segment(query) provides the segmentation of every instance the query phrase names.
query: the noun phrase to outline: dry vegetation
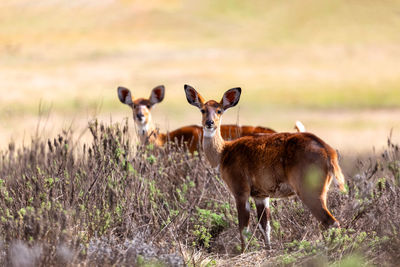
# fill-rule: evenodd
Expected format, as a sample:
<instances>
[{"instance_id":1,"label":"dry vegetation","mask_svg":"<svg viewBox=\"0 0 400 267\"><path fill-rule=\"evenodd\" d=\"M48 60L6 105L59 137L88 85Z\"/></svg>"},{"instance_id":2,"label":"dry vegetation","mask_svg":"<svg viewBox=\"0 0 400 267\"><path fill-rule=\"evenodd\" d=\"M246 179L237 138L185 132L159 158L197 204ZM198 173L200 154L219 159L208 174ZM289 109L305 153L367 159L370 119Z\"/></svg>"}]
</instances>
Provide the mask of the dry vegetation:
<instances>
[{"instance_id":1,"label":"dry vegetation","mask_svg":"<svg viewBox=\"0 0 400 267\"><path fill-rule=\"evenodd\" d=\"M0 265L63 265L68 264L162 266L267 265L304 264L325 265L334 263L394 265L398 263L400 252L399 226L400 214L400 152L398 146L388 141L388 146L384 153L358 162L352 169L346 169L348 193L343 194L332 188L328 199L330 208L341 222L342 228L320 231L317 222L298 199L272 201L273 250L265 250L259 234L256 230L255 211L253 207L251 226L252 233L246 253L239 255L236 212L234 202L215 170L211 169L201 153L191 156L183 147L171 144L160 150L149 147L138 147L130 140L128 124L100 125L95 121L89 126L93 141L87 144L81 144L70 138L70 133L66 132L51 140L33 139L31 143L18 150L11 143L9 149L0 153Z\"/></svg>"},{"instance_id":2,"label":"dry vegetation","mask_svg":"<svg viewBox=\"0 0 400 267\"><path fill-rule=\"evenodd\" d=\"M303 264L316 266L334 264L394 265L399 262L400 176L399 128L400 124L400 49L400 1L297 0L289 1L262 0L244 1L236 0L204 1L156 0L10 0L0 2L0 185L0 265L131 265L148 266L169 265L210 266ZM182 87L185 82L198 87L210 98L219 97L223 90L241 85L243 93L239 108L227 115L225 122L268 126L280 131L291 131L295 120L300 119L309 130L340 150L349 190L347 195L332 189L329 196L329 207L344 226L341 230L320 231L317 222L297 199L273 201L273 250L265 250L256 229L255 210L252 215L250 243L246 253L239 255L236 212L233 200L215 170L211 169L201 154L192 157L181 147L172 144L161 150L137 146L127 124L112 124L131 114L129 110L117 100L116 89L120 84L131 88L135 97L147 96L155 85L164 84L167 90L165 101L153 110L154 121L164 130L199 122L200 115L187 104ZM393 135L381 153L371 153L372 147L379 151L386 143L386 137L393 127ZM107 126L93 122L88 131L87 122L93 118L111 123Z\"/></svg>"}]
</instances>

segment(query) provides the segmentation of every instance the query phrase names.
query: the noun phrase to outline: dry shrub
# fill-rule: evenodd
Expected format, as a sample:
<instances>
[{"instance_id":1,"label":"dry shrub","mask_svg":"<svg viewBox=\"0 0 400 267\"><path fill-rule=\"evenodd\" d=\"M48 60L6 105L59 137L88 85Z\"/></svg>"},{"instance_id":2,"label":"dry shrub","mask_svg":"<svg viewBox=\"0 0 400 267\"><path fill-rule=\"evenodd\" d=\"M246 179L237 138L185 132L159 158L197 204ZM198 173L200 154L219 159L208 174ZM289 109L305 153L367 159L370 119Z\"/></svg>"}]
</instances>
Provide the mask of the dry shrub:
<instances>
[{"instance_id":1,"label":"dry shrub","mask_svg":"<svg viewBox=\"0 0 400 267\"><path fill-rule=\"evenodd\" d=\"M1 196L0 201L1 217L0 234L4 243L1 263L8 264L13 263L12 243L16 241L28 247L40 246L41 254L35 256L36 261L42 264L57 264L61 262L107 264L153 260L165 262L182 262L181 250L191 247L208 247L220 232L233 226L230 204L222 182L215 179L216 174L214 170L210 170L205 160L197 155L193 156L182 146L171 144L162 149L156 149L151 146L142 147L130 144L127 124L107 126L94 122L89 127L93 137L92 144L79 145L71 140L69 133L65 132L54 139L45 141L38 139L33 140L30 145L17 150L11 144L8 151L1 152ZM207 225L199 224L198 219ZM143 252L145 246L150 247Z\"/></svg>"},{"instance_id":2,"label":"dry shrub","mask_svg":"<svg viewBox=\"0 0 400 267\"><path fill-rule=\"evenodd\" d=\"M273 250L264 251L261 235L256 230L256 217L254 207L252 212L251 229L254 235L249 236L249 246L246 254L238 256L239 248L236 211L233 199L215 170L211 169L201 153L193 155L187 152L184 145L170 144L160 150L150 146L139 146L130 142L128 124L103 125L94 121L89 128L93 137L93 143L82 145L72 139L70 133L64 132L52 140L33 139L30 145L17 149L11 144L8 150L0 152L0 265L19 265L18 259L37 264L47 265L76 264L107 265L196 265L200 264L245 265L251 263L278 264L318 264L322 262L336 262L357 252L363 262L394 264L399 260L399 232L400 208L399 199L400 159L398 146L389 142L389 148L380 156L357 163L356 175L347 178L348 194L342 194L333 189L329 194L329 206L333 213L341 221L342 229L320 230L318 222L298 199L273 200L272 204Z\"/></svg>"}]
</instances>

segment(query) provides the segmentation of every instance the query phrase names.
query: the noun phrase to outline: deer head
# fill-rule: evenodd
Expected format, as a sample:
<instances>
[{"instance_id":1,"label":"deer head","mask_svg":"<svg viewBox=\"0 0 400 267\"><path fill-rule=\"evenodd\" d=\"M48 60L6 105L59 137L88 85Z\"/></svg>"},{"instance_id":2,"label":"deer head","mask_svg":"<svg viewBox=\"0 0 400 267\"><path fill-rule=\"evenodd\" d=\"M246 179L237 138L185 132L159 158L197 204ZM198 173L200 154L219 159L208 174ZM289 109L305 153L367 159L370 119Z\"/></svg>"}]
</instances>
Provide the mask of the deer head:
<instances>
[{"instance_id":1,"label":"deer head","mask_svg":"<svg viewBox=\"0 0 400 267\"><path fill-rule=\"evenodd\" d=\"M192 87L186 84L184 87L187 99L190 104L195 106L199 108L202 114L202 122L203 132L205 137L213 137L221 125L222 114L228 109L235 106L239 101L241 93L241 88L233 88L225 92L220 102L214 100L210 100L205 102L203 97Z\"/></svg>"},{"instance_id":2,"label":"deer head","mask_svg":"<svg viewBox=\"0 0 400 267\"><path fill-rule=\"evenodd\" d=\"M118 87L118 95L119 99L122 103L127 105L131 107L133 112L133 118L138 129L144 133L147 132L151 123L151 108L156 104L161 102L164 98L165 89L163 85L159 85L153 89L149 98L140 98L134 99L129 89L122 87Z\"/></svg>"}]
</instances>

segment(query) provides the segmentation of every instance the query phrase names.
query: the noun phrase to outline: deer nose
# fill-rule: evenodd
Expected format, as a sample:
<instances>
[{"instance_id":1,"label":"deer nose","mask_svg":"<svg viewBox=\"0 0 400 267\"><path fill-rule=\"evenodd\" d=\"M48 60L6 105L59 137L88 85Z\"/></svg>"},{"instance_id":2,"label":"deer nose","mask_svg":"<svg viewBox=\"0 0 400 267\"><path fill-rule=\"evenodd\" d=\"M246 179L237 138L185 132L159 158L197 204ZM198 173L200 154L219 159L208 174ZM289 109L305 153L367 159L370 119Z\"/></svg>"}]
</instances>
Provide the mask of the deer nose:
<instances>
[{"instance_id":1,"label":"deer nose","mask_svg":"<svg viewBox=\"0 0 400 267\"><path fill-rule=\"evenodd\" d=\"M143 120L141 119L145 116L143 114L139 113L135 115L137 116L136 117L140 120Z\"/></svg>"},{"instance_id":2,"label":"deer nose","mask_svg":"<svg viewBox=\"0 0 400 267\"><path fill-rule=\"evenodd\" d=\"M208 128L209 126L209 128L213 126L214 125L214 121L211 120L207 120L205 123Z\"/></svg>"}]
</instances>

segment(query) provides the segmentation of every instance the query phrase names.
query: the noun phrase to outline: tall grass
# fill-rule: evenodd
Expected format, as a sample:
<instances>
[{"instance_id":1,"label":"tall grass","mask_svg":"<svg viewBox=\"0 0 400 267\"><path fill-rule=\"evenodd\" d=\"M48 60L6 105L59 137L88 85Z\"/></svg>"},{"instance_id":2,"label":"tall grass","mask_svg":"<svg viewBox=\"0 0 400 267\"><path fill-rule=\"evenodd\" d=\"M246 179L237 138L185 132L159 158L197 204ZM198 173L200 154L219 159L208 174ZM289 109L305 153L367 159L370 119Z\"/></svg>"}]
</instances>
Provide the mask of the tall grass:
<instances>
[{"instance_id":1,"label":"tall grass","mask_svg":"<svg viewBox=\"0 0 400 267\"><path fill-rule=\"evenodd\" d=\"M237 230L237 218L234 201L215 170L211 169L201 153L192 155L182 146L170 144L160 150L150 146L142 147L130 142L128 125L105 125L94 122L89 126L94 141L88 144L79 144L67 131L52 140L33 139L31 143L17 150L13 144L0 154L0 265L49 265L72 264L107 265L156 265L189 266L208 265L288 264L335 263L343 260L361 263L393 265L398 262L400 253L399 225L400 213L400 156L399 147L389 141L387 150L382 154L359 162L353 171L356 175L347 178L348 194L342 194L333 189L329 195L329 207L341 222L342 229L320 230L316 220L297 198L272 201L272 250L264 250L262 239L256 229L255 211L253 206L248 249L245 254L239 255L240 249Z\"/></svg>"}]
</instances>

